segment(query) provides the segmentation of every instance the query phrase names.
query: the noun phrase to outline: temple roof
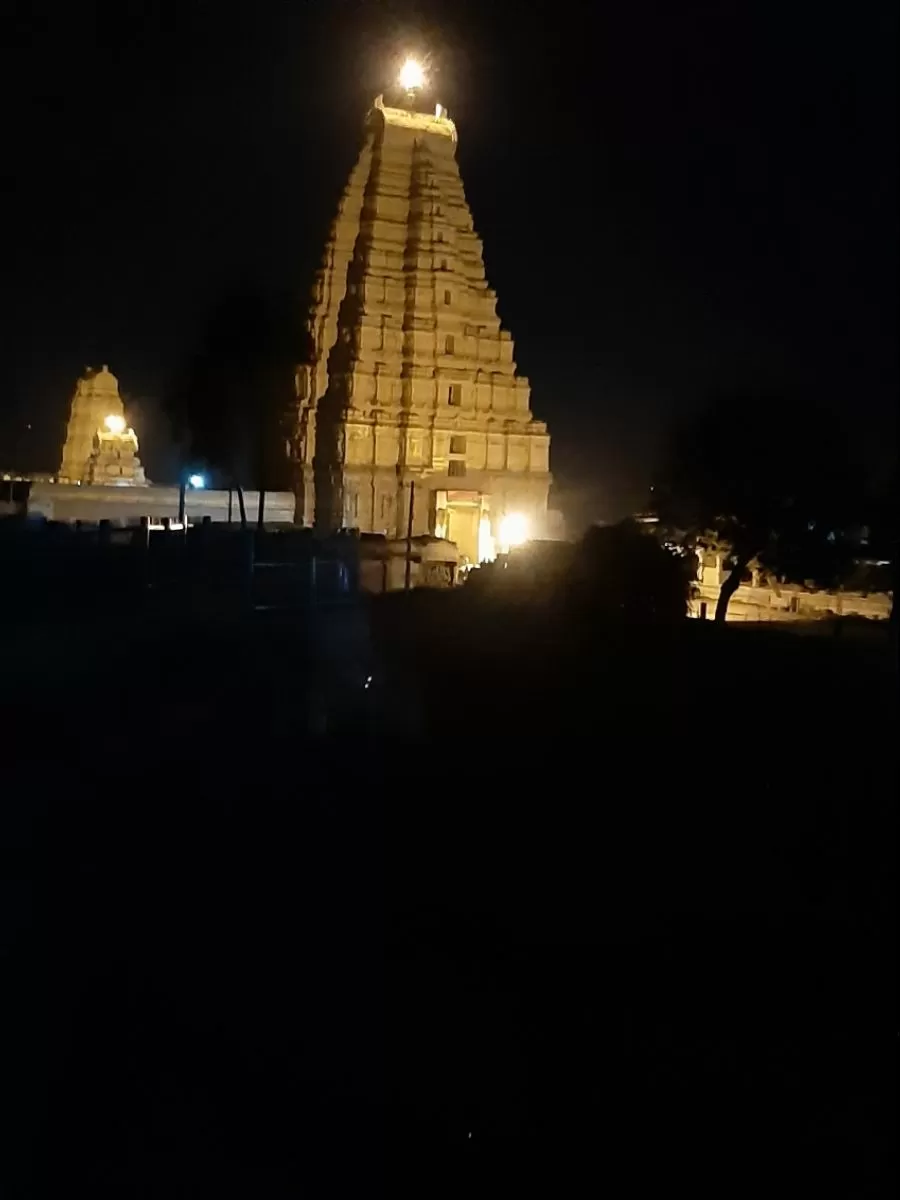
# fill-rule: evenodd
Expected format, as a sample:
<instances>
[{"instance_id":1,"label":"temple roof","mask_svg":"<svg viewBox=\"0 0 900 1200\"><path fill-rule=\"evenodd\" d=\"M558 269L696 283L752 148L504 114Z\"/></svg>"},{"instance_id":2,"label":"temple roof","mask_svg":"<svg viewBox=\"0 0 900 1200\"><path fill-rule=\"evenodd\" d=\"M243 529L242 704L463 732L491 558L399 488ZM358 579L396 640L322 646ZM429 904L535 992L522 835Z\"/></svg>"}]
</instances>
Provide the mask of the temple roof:
<instances>
[{"instance_id":1,"label":"temple roof","mask_svg":"<svg viewBox=\"0 0 900 1200\"><path fill-rule=\"evenodd\" d=\"M437 104L432 110L420 111L407 108L395 107L385 104L383 95L379 95L374 100L372 112L379 112L387 124L450 137L453 142L457 142L457 133L455 125L441 105Z\"/></svg>"},{"instance_id":2,"label":"temple roof","mask_svg":"<svg viewBox=\"0 0 900 1200\"><path fill-rule=\"evenodd\" d=\"M97 369L88 367L84 379L95 384L99 384L101 389L106 390L118 390L118 381L117 377L113 375L105 363L101 368Z\"/></svg>"}]
</instances>

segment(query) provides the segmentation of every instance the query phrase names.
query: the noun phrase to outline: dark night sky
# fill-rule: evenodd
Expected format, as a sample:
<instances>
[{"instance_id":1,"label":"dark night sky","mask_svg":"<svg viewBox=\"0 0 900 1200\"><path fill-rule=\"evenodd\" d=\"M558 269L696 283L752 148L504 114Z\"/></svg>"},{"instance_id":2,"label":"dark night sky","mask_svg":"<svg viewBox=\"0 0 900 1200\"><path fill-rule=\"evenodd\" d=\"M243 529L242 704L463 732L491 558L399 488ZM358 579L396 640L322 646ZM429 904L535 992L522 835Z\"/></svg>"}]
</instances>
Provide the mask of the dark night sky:
<instances>
[{"instance_id":1,"label":"dark night sky","mask_svg":"<svg viewBox=\"0 0 900 1200\"><path fill-rule=\"evenodd\" d=\"M164 471L154 410L224 290L241 277L279 298L307 289L340 191L357 151L362 117L402 47L429 51L438 73L437 93L458 123L461 170L504 323L516 339L517 361L532 382L534 409L550 423L556 480L582 493L584 515L611 517L642 503L655 452L669 422L713 389L736 389L841 412L876 470L889 458L894 435L896 294L895 5L732 2L506 6L480 4L318 3L224 5L196 0L165 4L114 2L45 8L21 4L4 31L5 190L13 197L4 222L4 368L0 463L54 469L69 395L83 364L109 362L127 393L140 399L147 464ZM776 430L776 407L760 402Z\"/></svg>"}]
</instances>

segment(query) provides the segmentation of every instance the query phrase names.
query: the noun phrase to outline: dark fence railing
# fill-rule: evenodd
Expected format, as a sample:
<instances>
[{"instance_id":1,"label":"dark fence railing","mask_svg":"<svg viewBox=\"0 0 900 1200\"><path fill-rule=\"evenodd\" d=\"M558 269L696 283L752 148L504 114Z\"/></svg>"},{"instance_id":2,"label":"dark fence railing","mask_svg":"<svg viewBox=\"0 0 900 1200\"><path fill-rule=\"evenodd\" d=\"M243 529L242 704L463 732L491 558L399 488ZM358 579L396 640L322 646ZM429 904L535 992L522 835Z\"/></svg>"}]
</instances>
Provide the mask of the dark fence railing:
<instances>
[{"instance_id":1,"label":"dark fence railing","mask_svg":"<svg viewBox=\"0 0 900 1200\"><path fill-rule=\"evenodd\" d=\"M339 603L355 597L358 591L358 545L355 537L340 535L322 540L306 529L262 530L204 523L184 529L173 523L161 528L143 524L123 530L102 522L98 525L71 525L11 517L0 520L0 610L6 617L111 610L177 612L218 611L236 613L302 609L315 605Z\"/></svg>"}]
</instances>

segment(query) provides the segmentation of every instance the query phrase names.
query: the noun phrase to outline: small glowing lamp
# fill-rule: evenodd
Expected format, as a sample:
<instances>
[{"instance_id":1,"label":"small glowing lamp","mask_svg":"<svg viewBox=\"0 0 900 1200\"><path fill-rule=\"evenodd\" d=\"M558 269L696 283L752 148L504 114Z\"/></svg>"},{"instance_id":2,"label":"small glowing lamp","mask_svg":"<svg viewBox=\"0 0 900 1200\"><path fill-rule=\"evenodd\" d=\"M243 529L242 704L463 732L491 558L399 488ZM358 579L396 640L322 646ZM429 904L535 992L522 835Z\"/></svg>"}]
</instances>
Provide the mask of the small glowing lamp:
<instances>
[{"instance_id":1,"label":"small glowing lamp","mask_svg":"<svg viewBox=\"0 0 900 1200\"><path fill-rule=\"evenodd\" d=\"M514 546L519 546L525 543L529 538L530 530L528 518L524 514L518 513L509 513L500 520L499 539L501 546L505 551Z\"/></svg>"},{"instance_id":2,"label":"small glowing lamp","mask_svg":"<svg viewBox=\"0 0 900 1200\"><path fill-rule=\"evenodd\" d=\"M188 476L188 483L190 487L198 490L205 488L206 482L204 475L197 473L195 473Z\"/></svg>"},{"instance_id":3,"label":"small glowing lamp","mask_svg":"<svg viewBox=\"0 0 900 1200\"><path fill-rule=\"evenodd\" d=\"M411 92L423 87L425 82L424 69L414 58L407 58L399 71L399 84L404 90Z\"/></svg>"},{"instance_id":4,"label":"small glowing lamp","mask_svg":"<svg viewBox=\"0 0 900 1200\"><path fill-rule=\"evenodd\" d=\"M120 434L124 432L126 426L125 417L115 414L110 414L105 418L104 423L108 431L114 434Z\"/></svg>"}]
</instances>

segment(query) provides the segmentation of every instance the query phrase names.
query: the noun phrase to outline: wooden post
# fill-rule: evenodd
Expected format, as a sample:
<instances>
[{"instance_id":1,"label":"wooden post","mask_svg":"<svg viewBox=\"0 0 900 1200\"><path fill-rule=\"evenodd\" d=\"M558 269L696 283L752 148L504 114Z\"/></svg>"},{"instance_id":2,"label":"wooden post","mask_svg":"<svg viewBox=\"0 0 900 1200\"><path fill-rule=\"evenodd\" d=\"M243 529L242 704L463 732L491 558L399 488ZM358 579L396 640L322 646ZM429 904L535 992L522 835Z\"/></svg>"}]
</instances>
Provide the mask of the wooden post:
<instances>
[{"instance_id":1,"label":"wooden post","mask_svg":"<svg viewBox=\"0 0 900 1200\"><path fill-rule=\"evenodd\" d=\"M408 591L411 587L411 574L412 542L414 522L414 513L415 485L414 480L410 480L409 505L407 529L404 586L404 590Z\"/></svg>"},{"instance_id":2,"label":"wooden post","mask_svg":"<svg viewBox=\"0 0 900 1200\"><path fill-rule=\"evenodd\" d=\"M242 553L242 559L241 566L243 579L244 601L246 609L251 610L253 606L254 594L255 550L255 540L253 531L244 526L241 531Z\"/></svg>"},{"instance_id":3,"label":"wooden post","mask_svg":"<svg viewBox=\"0 0 900 1200\"><path fill-rule=\"evenodd\" d=\"M139 548L140 561L139 580L142 593L146 593L149 585L150 575L150 518L143 515L140 519L140 528L137 532L136 544Z\"/></svg>"},{"instance_id":4,"label":"wooden post","mask_svg":"<svg viewBox=\"0 0 900 1200\"><path fill-rule=\"evenodd\" d=\"M242 486L236 482L235 487L237 494L240 518L242 530L247 527L247 517L244 496Z\"/></svg>"}]
</instances>

